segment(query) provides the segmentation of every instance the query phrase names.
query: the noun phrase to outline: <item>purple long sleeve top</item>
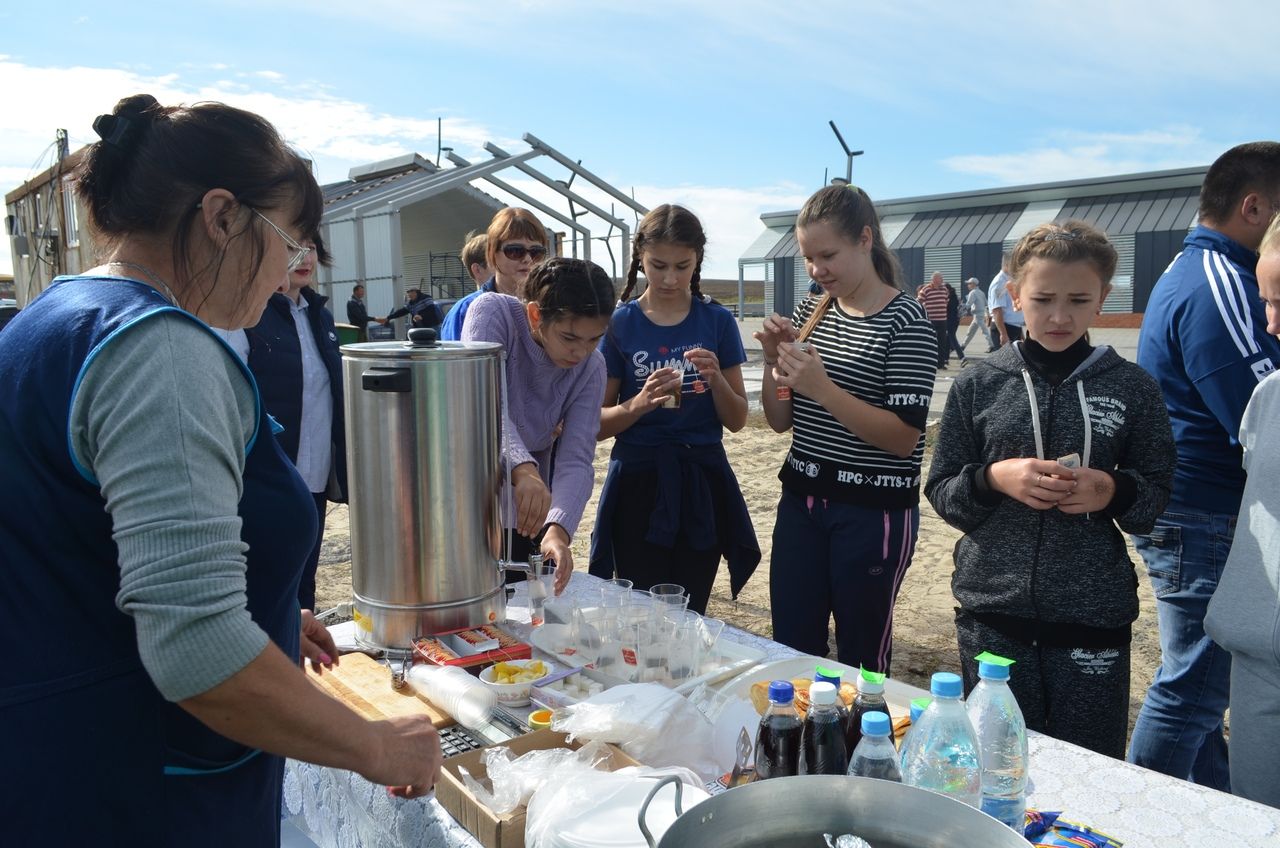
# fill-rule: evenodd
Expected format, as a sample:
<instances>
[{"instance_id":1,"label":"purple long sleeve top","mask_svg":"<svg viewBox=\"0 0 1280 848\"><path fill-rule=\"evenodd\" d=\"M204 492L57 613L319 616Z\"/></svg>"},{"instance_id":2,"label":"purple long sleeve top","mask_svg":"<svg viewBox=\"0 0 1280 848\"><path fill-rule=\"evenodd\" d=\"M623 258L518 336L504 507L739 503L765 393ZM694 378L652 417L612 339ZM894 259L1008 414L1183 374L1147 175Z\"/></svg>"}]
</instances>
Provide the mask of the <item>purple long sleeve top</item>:
<instances>
[{"instance_id":1,"label":"purple long sleeve top","mask_svg":"<svg viewBox=\"0 0 1280 848\"><path fill-rule=\"evenodd\" d=\"M594 485L594 457L606 379L605 362L598 350L573 368L562 368L553 363L533 337L523 303L513 297L498 293L484 293L471 304L462 332L462 340L496 342L502 344L507 353L506 372L509 420L505 424L504 457L508 470L526 462L535 462L552 495L552 506L545 521L561 525L572 539ZM555 461L554 480L549 478L550 460L556 426L563 421L564 427Z\"/></svg>"}]
</instances>

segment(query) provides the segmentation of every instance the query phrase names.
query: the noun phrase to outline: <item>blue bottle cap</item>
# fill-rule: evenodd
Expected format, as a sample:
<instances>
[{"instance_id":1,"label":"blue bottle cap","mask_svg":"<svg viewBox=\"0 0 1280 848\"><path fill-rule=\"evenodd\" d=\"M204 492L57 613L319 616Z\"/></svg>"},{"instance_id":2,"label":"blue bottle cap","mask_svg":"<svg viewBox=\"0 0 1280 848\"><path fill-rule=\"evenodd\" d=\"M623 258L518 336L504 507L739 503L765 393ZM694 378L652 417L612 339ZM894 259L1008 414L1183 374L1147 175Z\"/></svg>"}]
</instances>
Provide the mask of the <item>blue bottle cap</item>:
<instances>
[{"instance_id":1,"label":"blue bottle cap","mask_svg":"<svg viewBox=\"0 0 1280 848\"><path fill-rule=\"evenodd\" d=\"M774 680L769 685L768 696L771 703L786 703L794 700L794 688L792 683L788 680Z\"/></svg>"},{"instance_id":2,"label":"blue bottle cap","mask_svg":"<svg viewBox=\"0 0 1280 848\"><path fill-rule=\"evenodd\" d=\"M891 731L891 722L888 715L880 711L868 711L861 716L861 731L864 736L887 736Z\"/></svg>"},{"instance_id":3,"label":"blue bottle cap","mask_svg":"<svg viewBox=\"0 0 1280 848\"><path fill-rule=\"evenodd\" d=\"M991 662L983 661L979 663L979 677L983 679L998 680L1009 680L1010 676L1010 670L1009 666Z\"/></svg>"},{"instance_id":4,"label":"blue bottle cap","mask_svg":"<svg viewBox=\"0 0 1280 848\"><path fill-rule=\"evenodd\" d=\"M841 683L842 675L839 669L833 669L821 666L816 666L813 680L816 682L826 682L830 683L838 689Z\"/></svg>"},{"instance_id":5,"label":"blue bottle cap","mask_svg":"<svg viewBox=\"0 0 1280 848\"><path fill-rule=\"evenodd\" d=\"M928 706L932 699L929 697L919 697L911 701L910 706L910 720L913 725L919 720L920 716Z\"/></svg>"},{"instance_id":6,"label":"blue bottle cap","mask_svg":"<svg viewBox=\"0 0 1280 848\"><path fill-rule=\"evenodd\" d=\"M939 672L932 675L930 692L934 697L960 698L963 693L963 684L959 675L948 672Z\"/></svg>"}]
</instances>

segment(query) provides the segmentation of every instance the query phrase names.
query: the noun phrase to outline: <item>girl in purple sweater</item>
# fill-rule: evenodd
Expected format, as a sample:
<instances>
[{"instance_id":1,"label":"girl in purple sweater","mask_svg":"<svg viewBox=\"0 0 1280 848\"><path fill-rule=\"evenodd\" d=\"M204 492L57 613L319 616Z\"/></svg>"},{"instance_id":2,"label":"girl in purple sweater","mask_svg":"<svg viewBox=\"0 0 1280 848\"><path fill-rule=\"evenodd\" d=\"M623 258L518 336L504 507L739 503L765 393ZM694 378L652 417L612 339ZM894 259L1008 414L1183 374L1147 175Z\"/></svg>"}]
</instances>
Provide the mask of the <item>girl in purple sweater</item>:
<instances>
[{"instance_id":1,"label":"girl in purple sweater","mask_svg":"<svg viewBox=\"0 0 1280 848\"><path fill-rule=\"evenodd\" d=\"M472 303L463 330L463 340L497 342L505 347L509 416L504 456L515 495L515 515L511 517L516 534L508 559L523 562L536 544L546 560L556 563L555 593L560 594L574 570L570 545L594 482L593 460L605 385L605 363L597 347L608 326L616 298L612 283L602 268L588 261L555 257L535 267L525 283L521 299L498 293L484 293Z\"/></svg>"}]
</instances>

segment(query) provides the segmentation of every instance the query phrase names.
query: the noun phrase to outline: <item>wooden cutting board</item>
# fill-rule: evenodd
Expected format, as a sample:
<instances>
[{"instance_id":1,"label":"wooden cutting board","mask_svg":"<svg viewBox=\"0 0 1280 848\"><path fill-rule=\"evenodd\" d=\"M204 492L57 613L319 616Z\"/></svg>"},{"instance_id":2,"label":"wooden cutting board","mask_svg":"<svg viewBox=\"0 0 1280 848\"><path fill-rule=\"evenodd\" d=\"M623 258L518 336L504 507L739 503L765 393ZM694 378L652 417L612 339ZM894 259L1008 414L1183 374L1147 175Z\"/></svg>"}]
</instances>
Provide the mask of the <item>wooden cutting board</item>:
<instances>
[{"instance_id":1,"label":"wooden cutting board","mask_svg":"<svg viewBox=\"0 0 1280 848\"><path fill-rule=\"evenodd\" d=\"M409 684L399 691L391 688L390 671L386 666L362 653L357 652L341 656L339 665L319 676L308 671L307 676L315 685L366 718L376 720L392 717L427 715L437 728L455 724L453 719L417 694Z\"/></svg>"}]
</instances>

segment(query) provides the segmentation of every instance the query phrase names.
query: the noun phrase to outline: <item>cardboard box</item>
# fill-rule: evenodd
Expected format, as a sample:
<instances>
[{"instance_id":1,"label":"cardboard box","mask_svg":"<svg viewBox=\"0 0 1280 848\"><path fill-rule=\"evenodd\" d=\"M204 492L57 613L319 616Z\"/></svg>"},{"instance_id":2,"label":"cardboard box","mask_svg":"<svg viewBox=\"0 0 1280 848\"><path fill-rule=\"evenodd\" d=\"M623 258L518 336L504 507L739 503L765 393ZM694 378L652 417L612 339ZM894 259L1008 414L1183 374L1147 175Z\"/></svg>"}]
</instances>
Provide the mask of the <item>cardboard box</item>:
<instances>
[{"instance_id":1,"label":"cardboard box","mask_svg":"<svg viewBox=\"0 0 1280 848\"><path fill-rule=\"evenodd\" d=\"M526 811L521 807L509 814L498 816L478 801L463 783L458 768L463 766L479 781L487 777L482 758L484 750L476 750L445 760L435 791L437 802L487 848L524 848ZM518 756L530 751L563 747L577 749L582 745L568 742L564 734L545 729L502 743ZM618 748L608 745L611 755L609 771L639 764Z\"/></svg>"}]
</instances>

